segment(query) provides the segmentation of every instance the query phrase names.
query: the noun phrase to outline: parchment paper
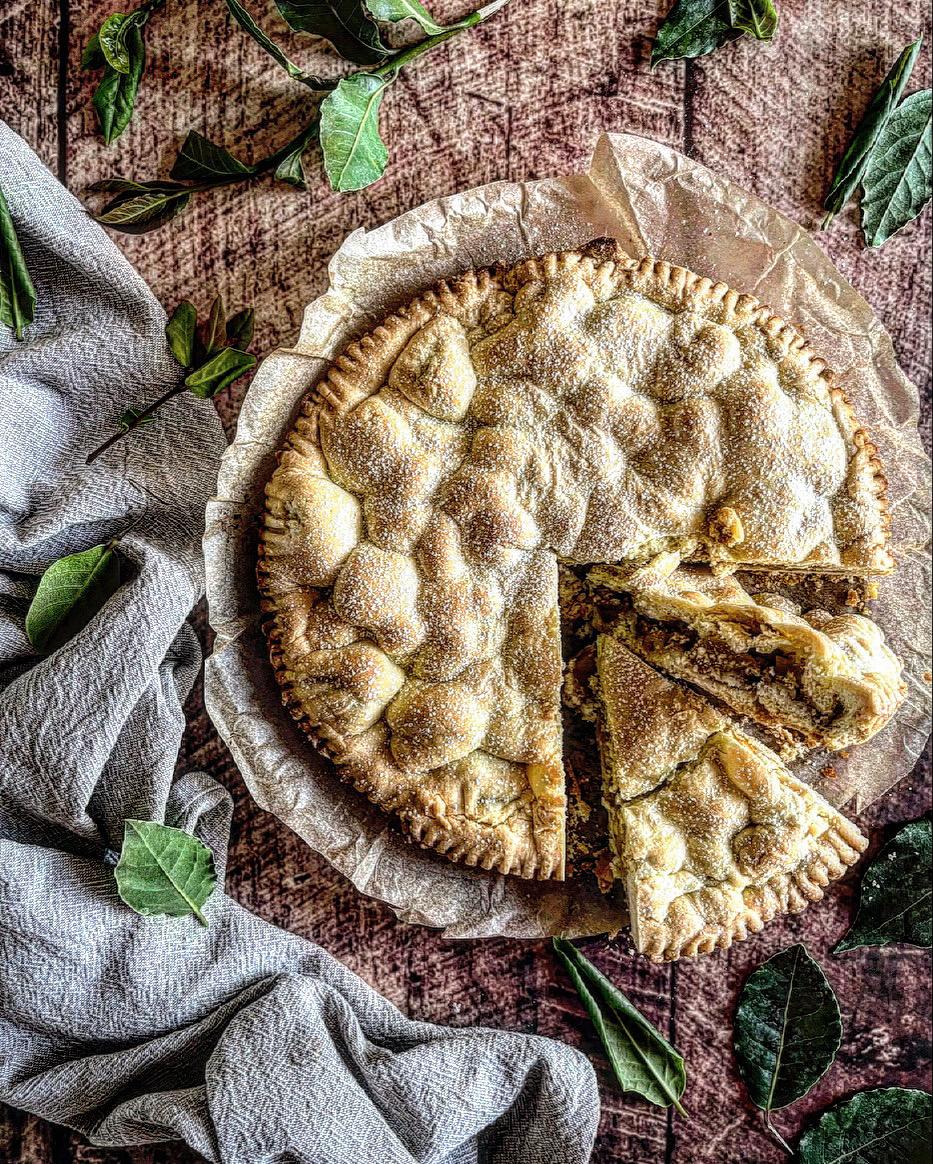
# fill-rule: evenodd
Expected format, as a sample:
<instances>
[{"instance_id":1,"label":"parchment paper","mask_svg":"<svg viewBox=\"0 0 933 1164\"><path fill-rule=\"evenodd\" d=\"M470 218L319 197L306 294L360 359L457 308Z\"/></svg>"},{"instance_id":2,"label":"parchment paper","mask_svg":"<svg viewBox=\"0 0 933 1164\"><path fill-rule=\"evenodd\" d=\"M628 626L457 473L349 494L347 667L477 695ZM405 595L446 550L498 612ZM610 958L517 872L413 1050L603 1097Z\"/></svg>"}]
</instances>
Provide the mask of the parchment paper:
<instances>
[{"instance_id":1,"label":"parchment paper","mask_svg":"<svg viewBox=\"0 0 933 1164\"><path fill-rule=\"evenodd\" d=\"M632 255L653 254L753 293L798 326L839 375L861 420L870 426L888 474L898 571L893 579L881 579L877 616L893 649L903 661L910 695L895 722L844 760L833 757L834 779L819 774L829 757L819 753L794 767L835 804L858 813L912 769L930 727L929 466L917 433L918 394L897 366L890 338L865 302L836 270L805 230L750 194L669 147L632 135L604 135L597 144L588 174L526 183L496 183L426 204L373 231L351 233L329 264L330 290L307 307L296 347L271 353L256 373L240 414L236 438L222 459L216 497L209 504L204 542L210 619L217 636L205 677L207 708L257 802L284 821L367 894L386 902L406 921L442 927L448 937L518 936L615 931L621 923L620 911L583 883L538 884L459 867L406 841L392 823L337 777L284 712L260 628L255 572L257 518L276 450L304 396L342 347L422 288L465 269L576 246L603 235L615 236Z\"/></svg>"}]
</instances>

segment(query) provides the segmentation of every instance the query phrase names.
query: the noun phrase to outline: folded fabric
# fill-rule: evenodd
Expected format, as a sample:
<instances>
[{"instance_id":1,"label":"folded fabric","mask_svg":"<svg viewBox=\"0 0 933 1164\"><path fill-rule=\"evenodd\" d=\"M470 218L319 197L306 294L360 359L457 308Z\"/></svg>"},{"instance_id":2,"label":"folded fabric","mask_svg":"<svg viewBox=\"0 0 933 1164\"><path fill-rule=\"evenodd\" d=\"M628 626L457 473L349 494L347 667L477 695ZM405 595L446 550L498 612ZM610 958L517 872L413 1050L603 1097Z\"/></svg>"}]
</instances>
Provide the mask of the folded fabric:
<instances>
[{"instance_id":1,"label":"folded fabric","mask_svg":"<svg viewBox=\"0 0 933 1164\"><path fill-rule=\"evenodd\" d=\"M224 438L211 408L186 394L175 398L147 425L88 468L84 458L113 428L123 407L146 404L177 381L178 369L165 346L163 309L112 243L15 134L0 122L0 179L38 292L39 310L23 344L0 328L0 1037L0 1100L79 1130L96 1144L127 1146L182 1139L213 1162L343 1164L412 1162L574 1164L588 1159L600 1113L594 1073L582 1054L546 1038L482 1029L451 1029L411 1021L322 950L259 920L217 890L205 908L209 929L192 919L140 918L118 899L112 871L127 817L154 819L192 831L213 849L221 877L231 812L227 792L202 773L172 779L184 722L182 703L201 665L197 639L185 619L202 592L201 532ZM136 571L83 630L50 657L37 658L24 634L25 615L39 575L53 560L116 536Z\"/></svg>"}]
</instances>

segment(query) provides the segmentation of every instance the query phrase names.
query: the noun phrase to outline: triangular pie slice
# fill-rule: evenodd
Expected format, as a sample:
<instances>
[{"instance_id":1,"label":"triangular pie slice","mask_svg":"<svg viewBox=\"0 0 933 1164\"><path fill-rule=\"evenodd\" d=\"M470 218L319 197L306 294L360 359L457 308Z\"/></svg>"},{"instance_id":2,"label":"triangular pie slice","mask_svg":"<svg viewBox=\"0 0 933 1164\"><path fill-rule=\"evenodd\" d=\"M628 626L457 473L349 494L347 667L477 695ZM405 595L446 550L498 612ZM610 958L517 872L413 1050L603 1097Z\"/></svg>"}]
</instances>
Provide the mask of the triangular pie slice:
<instances>
[{"instance_id":1,"label":"triangular pie slice","mask_svg":"<svg viewBox=\"0 0 933 1164\"><path fill-rule=\"evenodd\" d=\"M855 613L831 614L820 609L798 615L778 594L753 597L732 577L719 577L701 569L679 568L669 573L604 566L594 568L587 578L594 592L594 623L597 630L615 634L643 659L715 696L735 712L805 746L842 750L870 739L889 722L906 696L901 664L886 645L882 631L872 620Z\"/></svg>"},{"instance_id":2,"label":"triangular pie slice","mask_svg":"<svg viewBox=\"0 0 933 1164\"><path fill-rule=\"evenodd\" d=\"M604 767L604 796L609 816L616 875L625 881L635 948L656 961L669 961L725 947L757 930L779 913L800 911L855 862L868 843L859 830L813 790L794 777L778 757L717 712L703 698L660 675L610 635L597 638L597 681L602 710L601 745Z\"/></svg>"},{"instance_id":3,"label":"triangular pie slice","mask_svg":"<svg viewBox=\"0 0 933 1164\"><path fill-rule=\"evenodd\" d=\"M561 749L557 559L583 564L647 559L661 550L726 567L751 563L863 575L890 571L885 483L874 448L821 359L797 332L756 299L666 262L632 258L608 240L583 249L462 275L419 295L342 351L303 402L267 487L258 572L271 657L288 708L343 776L402 822L415 839L465 863L538 878L562 876L565 802Z\"/></svg>"}]
</instances>

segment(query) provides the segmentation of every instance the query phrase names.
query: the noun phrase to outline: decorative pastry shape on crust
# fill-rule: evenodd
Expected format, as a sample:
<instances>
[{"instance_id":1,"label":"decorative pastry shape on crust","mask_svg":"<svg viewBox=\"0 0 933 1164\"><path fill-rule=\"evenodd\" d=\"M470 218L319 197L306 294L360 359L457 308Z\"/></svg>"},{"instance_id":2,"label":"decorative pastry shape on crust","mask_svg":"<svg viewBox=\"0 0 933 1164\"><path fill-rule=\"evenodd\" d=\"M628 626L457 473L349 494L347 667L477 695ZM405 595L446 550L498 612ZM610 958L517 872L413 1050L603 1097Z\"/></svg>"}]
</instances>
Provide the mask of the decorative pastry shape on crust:
<instances>
[{"instance_id":1,"label":"decorative pastry shape on crust","mask_svg":"<svg viewBox=\"0 0 933 1164\"><path fill-rule=\"evenodd\" d=\"M265 526L260 541L259 578L271 655L289 709L345 776L383 807L397 812L418 840L465 862L534 877L562 876L564 809L559 697L560 681L556 557L586 563L646 558L663 550L726 566L742 562L861 573L889 570L884 485L875 452L821 361L798 334L753 298L666 263L628 257L610 242L579 251L545 256L509 268L472 272L421 295L345 350L304 402L267 489Z\"/></svg>"},{"instance_id":2,"label":"decorative pastry shape on crust","mask_svg":"<svg viewBox=\"0 0 933 1164\"><path fill-rule=\"evenodd\" d=\"M758 930L780 912L798 912L822 896L824 887L855 862L868 843L855 826L791 773L774 753L742 732L701 698L661 676L609 634L597 638L597 674L604 719L605 799L609 815L616 876L625 880L635 947L657 962L724 948Z\"/></svg>"},{"instance_id":3,"label":"decorative pastry shape on crust","mask_svg":"<svg viewBox=\"0 0 933 1164\"><path fill-rule=\"evenodd\" d=\"M752 598L734 578L713 576L706 570L679 568L666 575L601 565L592 570L587 578L594 592L594 622L597 630L612 632L645 660L719 698L731 709L807 746L841 750L869 739L887 724L907 695L899 661L885 644L881 629L869 619L854 613L834 615L818 609L799 615L773 595Z\"/></svg>"}]
</instances>

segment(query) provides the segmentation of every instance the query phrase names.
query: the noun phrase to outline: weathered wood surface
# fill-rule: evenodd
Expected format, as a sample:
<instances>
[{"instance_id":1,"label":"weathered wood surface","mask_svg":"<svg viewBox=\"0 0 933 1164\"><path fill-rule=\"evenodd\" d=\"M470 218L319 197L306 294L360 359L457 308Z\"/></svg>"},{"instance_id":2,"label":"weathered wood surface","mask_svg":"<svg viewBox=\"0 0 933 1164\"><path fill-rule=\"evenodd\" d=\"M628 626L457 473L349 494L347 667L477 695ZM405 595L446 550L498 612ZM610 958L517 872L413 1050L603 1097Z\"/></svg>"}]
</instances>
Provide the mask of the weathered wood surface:
<instances>
[{"instance_id":1,"label":"weathered wood surface","mask_svg":"<svg viewBox=\"0 0 933 1164\"><path fill-rule=\"evenodd\" d=\"M835 162L870 94L901 47L923 30L929 41L930 13L921 0L892 5L824 0L782 0L780 37L770 49L743 42L700 61L648 68L650 40L667 0L516 0L486 28L439 50L404 77L386 106L385 128L393 153L388 175L375 188L355 195L334 195L315 172L307 196L267 183L202 198L186 216L154 235L117 239L164 304L192 296L203 306L216 288L233 304L255 304L262 351L295 336L303 305L324 287L326 261L349 230L376 225L432 197L495 179L545 176L582 167L600 130L638 131L686 150L812 228ZM807 1100L777 1119L789 1139L830 1100L870 1084L930 1085L930 954L913 950L857 951L833 960L827 952L845 929L854 900L851 878L819 905L718 957L660 970L630 956L624 943L590 942L586 951L682 1049L689 1063L689 1125L614 1091L582 1010L543 944L501 940L455 943L397 922L386 908L360 896L277 820L254 806L194 692L180 765L207 769L232 791L236 804L227 887L248 909L319 942L414 1018L463 1025L479 1023L559 1037L593 1054L603 1083L603 1119L593 1160L678 1164L776 1164L781 1158L745 1099L731 1057L731 1016L742 981L753 967L792 940L803 940L823 962L842 1004L845 1036L837 1064ZM96 137L88 103L92 82L77 69L81 46L115 4L109 0L5 0L0 5L0 115L17 128L76 194L111 172L150 178L165 174L178 141L190 126L249 155L280 143L305 99L229 21L219 0L170 0L149 31L150 59L137 119L125 137L109 152ZM820 242L889 328L903 367L921 388L929 432L930 369L930 212L877 253L861 249L852 210ZM30 1116L8 1111L0 1115L0 1162L185 1163L198 1157L175 1145L130 1152L104 1151ZM930 804L928 760L860 820L878 845L888 824L921 814ZM911 88L930 85L930 52L924 48ZM218 404L227 425L234 423L240 392ZM463 0L436 3L445 16L464 10ZM195 619L208 646L203 609Z\"/></svg>"}]
</instances>

